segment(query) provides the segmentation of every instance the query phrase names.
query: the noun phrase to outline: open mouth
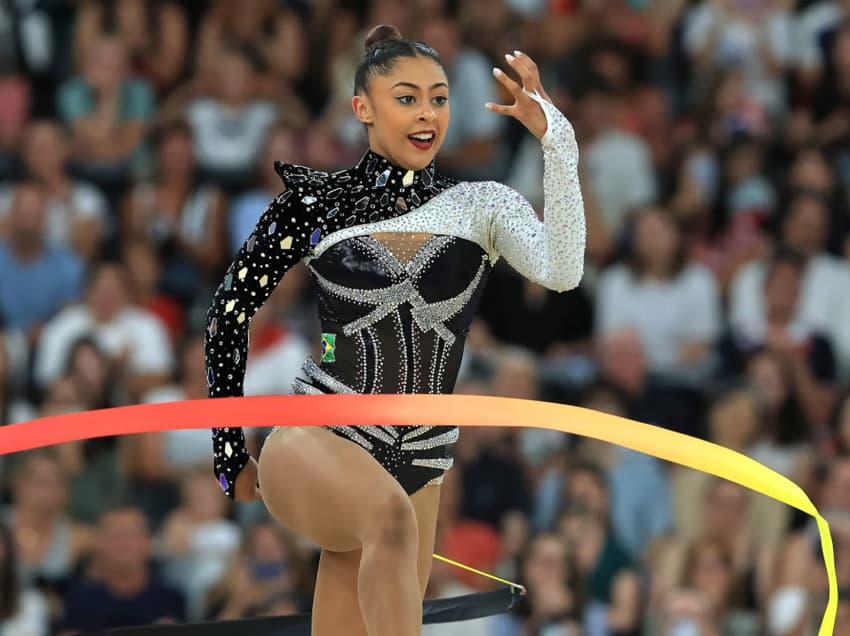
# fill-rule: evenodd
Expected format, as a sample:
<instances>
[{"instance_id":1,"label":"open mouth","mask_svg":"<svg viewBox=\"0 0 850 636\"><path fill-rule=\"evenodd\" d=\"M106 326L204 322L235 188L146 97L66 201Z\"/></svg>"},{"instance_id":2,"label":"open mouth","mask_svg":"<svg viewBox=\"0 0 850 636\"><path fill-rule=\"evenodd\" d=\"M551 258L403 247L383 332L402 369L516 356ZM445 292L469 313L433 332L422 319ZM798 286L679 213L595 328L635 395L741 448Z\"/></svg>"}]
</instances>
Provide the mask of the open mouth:
<instances>
[{"instance_id":1,"label":"open mouth","mask_svg":"<svg viewBox=\"0 0 850 636\"><path fill-rule=\"evenodd\" d=\"M408 138L415 147L421 150L427 150L431 148L434 142L436 136L434 132L419 132L408 136Z\"/></svg>"}]
</instances>

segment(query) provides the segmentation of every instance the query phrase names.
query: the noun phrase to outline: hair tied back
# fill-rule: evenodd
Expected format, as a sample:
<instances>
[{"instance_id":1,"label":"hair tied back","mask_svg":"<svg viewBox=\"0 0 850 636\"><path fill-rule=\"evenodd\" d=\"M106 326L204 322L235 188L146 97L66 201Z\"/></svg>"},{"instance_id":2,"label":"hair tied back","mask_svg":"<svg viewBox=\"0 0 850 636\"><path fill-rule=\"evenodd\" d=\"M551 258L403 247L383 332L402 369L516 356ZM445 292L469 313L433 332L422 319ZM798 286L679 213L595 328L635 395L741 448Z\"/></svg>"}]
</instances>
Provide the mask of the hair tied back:
<instances>
[{"instance_id":1,"label":"hair tied back","mask_svg":"<svg viewBox=\"0 0 850 636\"><path fill-rule=\"evenodd\" d=\"M365 41L365 49L367 52L380 45L385 42L394 41L400 41L404 39L399 30L394 26L385 24L381 24L373 28L368 34Z\"/></svg>"}]
</instances>

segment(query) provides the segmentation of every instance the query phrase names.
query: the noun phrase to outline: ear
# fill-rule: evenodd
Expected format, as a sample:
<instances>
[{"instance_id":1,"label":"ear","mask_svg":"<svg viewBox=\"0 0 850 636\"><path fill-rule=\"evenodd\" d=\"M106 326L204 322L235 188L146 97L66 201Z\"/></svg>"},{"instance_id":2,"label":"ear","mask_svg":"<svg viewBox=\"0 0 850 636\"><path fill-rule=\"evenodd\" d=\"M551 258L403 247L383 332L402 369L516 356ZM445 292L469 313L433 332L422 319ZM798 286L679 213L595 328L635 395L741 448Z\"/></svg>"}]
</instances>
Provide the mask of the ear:
<instances>
[{"instance_id":1,"label":"ear","mask_svg":"<svg viewBox=\"0 0 850 636\"><path fill-rule=\"evenodd\" d=\"M371 125L374 120L374 115L372 105L367 96L355 95L352 99L352 107L355 115L359 121L367 125Z\"/></svg>"}]
</instances>

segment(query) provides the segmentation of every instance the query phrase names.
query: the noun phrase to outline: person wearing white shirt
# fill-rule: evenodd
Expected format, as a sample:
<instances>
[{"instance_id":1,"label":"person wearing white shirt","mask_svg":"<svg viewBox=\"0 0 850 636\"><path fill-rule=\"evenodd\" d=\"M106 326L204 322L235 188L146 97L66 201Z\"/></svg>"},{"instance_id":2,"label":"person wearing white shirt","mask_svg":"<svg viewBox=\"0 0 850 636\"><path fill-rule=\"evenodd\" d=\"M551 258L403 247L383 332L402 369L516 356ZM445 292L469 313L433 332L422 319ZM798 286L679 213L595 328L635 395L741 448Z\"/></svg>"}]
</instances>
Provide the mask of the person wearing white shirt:
<instances>
[{"instance_id":1,"label":"person wearing white shirt","mask_svg":"<svg viewBox=\"0 0 850 636\"><path fill-rule=\"evenodd\" d=\"M636 215L633 226L631 263L612 266L601 275L597 291L597 332L602 335L621 328L632 328L641 336L650 372L669 379L686 380L689 374L694 381L709 372L710 350L720 331L720 298L717 284L710 272L701 265L687 262L681 231L668 211L651 207Z\"/></svg>"},{"instance_id":2,"label":"person wearing white shirt","mask_svg":"<svg viewBox=\"0 0 850 636\"><path fill-rule=\"evenodd\" d=\"M850 377L850 265L824 252L829 229L829 211L825 202L815 195L799 194L791 201L782 224L781 241L805 257L801 294L795 323L801 323L828 336L837 358L839 378L845 380ZM732 327L744 327L758 322L760 316L764 315L764 299L762 294L768 266L766 260L758 260L743 266L734 277L730 291L729 317Z\"/></svg>"},{"instance_id":3,"label":"person wearing white shirt","mask_svg":"<svg viewBox=\"0 0 850 636\"><path fill-rule=\"evenodd\" d=\"M35 360L35 379L42 388L60 375L73 343L82 336L91 336L114 361L125 375L130 397L136 398L146 391L166 382L173 368L173 356L168 335L162 323L150 313L131 304L126 274L121 265L103 262L97 266L91 276L85 304L68 307L47 323L42 333Z\"/></svg>"}]
</instances>

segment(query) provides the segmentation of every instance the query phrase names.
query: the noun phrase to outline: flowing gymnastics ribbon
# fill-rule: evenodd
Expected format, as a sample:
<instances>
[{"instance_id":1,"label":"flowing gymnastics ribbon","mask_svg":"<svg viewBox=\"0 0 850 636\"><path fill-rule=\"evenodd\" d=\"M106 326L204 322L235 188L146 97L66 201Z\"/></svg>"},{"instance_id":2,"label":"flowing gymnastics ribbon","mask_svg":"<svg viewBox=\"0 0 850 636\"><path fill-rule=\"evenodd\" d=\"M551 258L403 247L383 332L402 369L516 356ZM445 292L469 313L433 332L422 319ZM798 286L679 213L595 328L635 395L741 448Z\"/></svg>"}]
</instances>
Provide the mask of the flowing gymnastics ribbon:
<instances>
[{"instance_id":1,"label":"flowing gymnastics ribbon","mask_svg":"<svg viewBox=\"0 0 850 636\"><path fill-rule=\"evenodd\" d=\"M735 482L800 510L814 517L817 523L829 583L829 599L817 636L832 636L837 607L837 587L833 548L828 524L801 488L792 481L739 453L708 442L646 424L578 407L543 402L503 398L457 395L326 395L322 396L284 396L224 398L124 407L43 418L0 428L0 455L60 443L97 437L179 429L249 426L253 427L336 425L435 425L537 427L585 436L612 443Z\"/></svg>"}]
</instances>

